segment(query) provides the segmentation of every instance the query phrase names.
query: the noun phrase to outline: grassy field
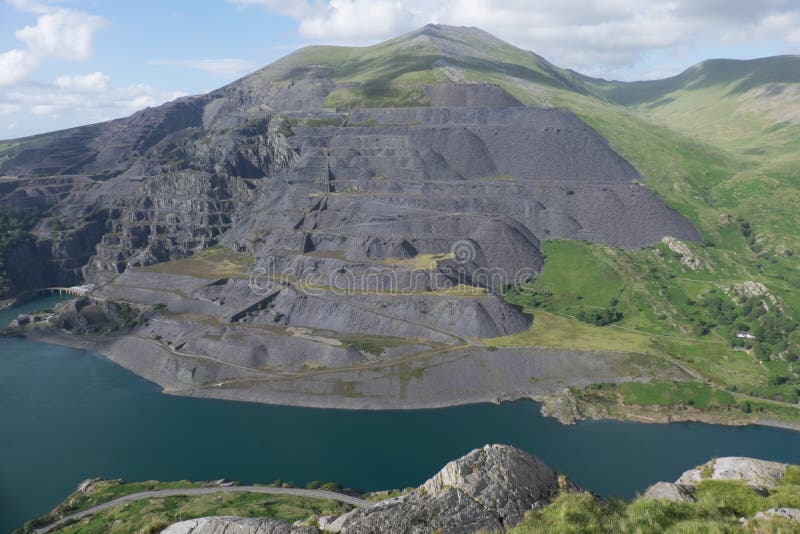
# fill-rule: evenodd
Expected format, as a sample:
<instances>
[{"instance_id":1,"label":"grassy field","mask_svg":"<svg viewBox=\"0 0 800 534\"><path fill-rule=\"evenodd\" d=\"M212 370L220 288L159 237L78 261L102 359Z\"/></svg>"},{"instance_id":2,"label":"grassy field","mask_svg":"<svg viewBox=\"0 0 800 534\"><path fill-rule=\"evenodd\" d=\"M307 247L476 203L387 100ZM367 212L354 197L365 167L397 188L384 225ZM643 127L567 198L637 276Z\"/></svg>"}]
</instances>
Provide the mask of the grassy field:
<instances>
[{"instance_id":1,"label":"grassy field","mask_svg":"<svg viewBox=\"0 0 800 534\"><path fill-rule=\"evenodd\" d=\"M626 404L653 405L669 407L678 404L684 404L703 409L714 407L722 408L730 406L736 402L730 393L709 387L708 385L696 382L673 383L667 382L657 382L648 384L630 383L622 384L617 388L622 396L622 402Z\"/></svg>"},{"instance_id":2,"label":"grassy field","mask_svg":"<svg viewBox=\"0 0 800 534\"><path fill-rule=\"evenodd\" d=\"M601 253L587 243L565 240L545 242L543 250L545 265L535 282L528 285L512 289L506 297L511 302L525 306L539 306L564 313L575 312L582 308L606 308L620 295L624 288L624 281L609 260Z\"/></svg>"}]
</instances>

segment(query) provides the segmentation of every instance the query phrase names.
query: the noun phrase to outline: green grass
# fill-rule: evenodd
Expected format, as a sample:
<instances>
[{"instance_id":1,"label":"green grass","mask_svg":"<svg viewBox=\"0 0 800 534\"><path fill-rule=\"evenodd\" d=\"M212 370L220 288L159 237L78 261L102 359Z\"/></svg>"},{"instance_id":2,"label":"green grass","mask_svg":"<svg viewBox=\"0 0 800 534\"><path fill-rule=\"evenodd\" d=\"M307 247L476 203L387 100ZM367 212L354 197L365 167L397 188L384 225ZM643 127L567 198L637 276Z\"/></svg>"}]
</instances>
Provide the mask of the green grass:
<instances>
[{"instance_id":1,"label":"green grass","mask_svg":"<svg viewBox=\"0 0 800 534\"><path fill-rule=\"evenodd\" d=\"M653 533L657 532L690 533L763 532L785 533L800 532L800 526L787 520L774 519L768 521L751 519L757 512L780 507L800 508L800 486L796 477L797 467L792 467L792 475L783 479L777 487L767 490L767 495L762 495L738 481L702 481L696 486L693 503L676 503L663 500L649 500L638 498L631 501L614 500L602 502L585 493L562 493L549 505L528 514L522 522L508 532L515 534L604 533L613 532L626 532ZM749 520L748 529L743 529L740 520L741 516Z\"/></svg>"},{"instance_id":2,"label":"green grass","mask_svg":"<svg viewBox=\"0 0 800 534\"><path fill-rule=\"evenodd\" d=\"M333 501L281 495L265 495L245 493L216 494L146 499L120 505L59 529L55 532L88 534L99 533L124 533L146 531L149 525L159 525L160 529L152 531L157 533L165 526L175 521L214 515L232 515L244 517L273 517L290 523L316 515L340 514L348 510L350 506ZM55 518L77 512L96 505L111 501L125 495L157 490L208 487L214 484L184 481L166 482L151 481L131 483L118 479L114 480L101 480L93 483L89 492L70 494L56 509L56 513L28 523L25 530L52 522ZM325 489L337 490L339 486L330 482L319 486Z\"/></svg>"},{"instance_id":3,"label":"green grass","mask_svg":"<svg viewBox=\"0 0 800 534\"><path fill-rule=\"evenodd\" d=\"M694 382L655 382L651 383L629 383L621 384L618 388L625 404L672 406L680 404L693 406L700 409L706 409L711 407L724 408L733 405L736 401L730 393L713 388L705 384Z\"/></svg>"},{"instance_id":4,"label":"green grass","mask_svg":"<svg viewBox=\"0 0 800 534\"><path fill-rule=\"evenodd\" d=\"M150 481L129 483L119 479L114 480L100 480L92 484L92 490L87 493L73 493L56 507L57 514L64 515L71 514L96 505L111 501L125 495L154 490L191 488L209 486L206 484L186 481L164 482Z\"/></svg>"},{"instance_id":5,"label":"green grass","mask_svg":"<svg viewBox=\"0 0 800 534\"><path fill-rule=\"evenodd\" d=\"M566 313L574 312L581 308L587 307L606 308L623 290L624 282L609 260L600 252L600 248L584 242L559 240L546 242L543 247L544 267L534 283L512 290L507 296L508 301L521 305L529 305L540 304L544 309Z\"/></svg>"},{"instance_id":6,"label":"green grass","mask_svg":"<svg viewBox=\"0 0 800 534\"><path fill-rule=\"evenodd\" d=\"M100 534L160 532L166 526L177 521L210 516L269 517L291 523L300 520L304 520L314 515L338 515L350 509L347 505L332 501L279 495L239 494L219 494L196 496L157 498L135 501L98 513L55 531L64 534Z\"/></svg>"}]
</instances>

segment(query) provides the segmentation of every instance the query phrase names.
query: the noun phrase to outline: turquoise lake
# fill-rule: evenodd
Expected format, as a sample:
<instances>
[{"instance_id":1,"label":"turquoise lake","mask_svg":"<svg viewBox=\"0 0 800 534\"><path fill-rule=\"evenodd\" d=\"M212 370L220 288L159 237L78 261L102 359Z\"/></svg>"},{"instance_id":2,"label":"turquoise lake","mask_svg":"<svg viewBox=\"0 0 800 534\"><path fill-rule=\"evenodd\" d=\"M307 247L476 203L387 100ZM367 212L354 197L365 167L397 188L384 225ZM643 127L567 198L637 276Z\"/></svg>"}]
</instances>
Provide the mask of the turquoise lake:
<instances>
[{"instance_id":1,"label":"turquoise lake","mask_svg":"<svg viewBox=\"0 0 800 534\"><path fill-rule=\"evenodd\" d=\"M334 481L365 491L418 485L451 459L487 443L508 443L529 451L586 488L605 496L631 497L657 480L674 480L684 470L717 456L740 455L800 463L800 433L765 427L730 427L689 423L657 425L602 421L566 426L542 417L535 402L523 401L497 405L485 404L430 410L376 412L309 409L173 397L161 394L159 388L93 353L19 339L0 339L0 533L8 532L52 508L82 480L90 477L121 478L129 480L210 480L224 478L250 483L267 483L279 478L301 485L310 480ZM47 307L56 299L44 299L10 311L0 312L0 325L6 325L17 313Z\"/></svg>"}]
</instances>

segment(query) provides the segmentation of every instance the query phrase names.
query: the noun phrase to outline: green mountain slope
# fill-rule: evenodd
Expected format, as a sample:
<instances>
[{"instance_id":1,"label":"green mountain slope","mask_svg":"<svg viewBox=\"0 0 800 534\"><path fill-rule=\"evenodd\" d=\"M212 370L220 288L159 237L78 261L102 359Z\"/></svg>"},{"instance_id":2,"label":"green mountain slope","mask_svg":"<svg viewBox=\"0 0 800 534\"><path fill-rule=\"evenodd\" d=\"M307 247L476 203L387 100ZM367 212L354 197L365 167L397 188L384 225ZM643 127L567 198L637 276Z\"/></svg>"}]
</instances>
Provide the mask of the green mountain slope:
<instances>
[{"instance_id":1,"label":"green mountain slope","mask_svg":"<svg viewBox=\"0 0 800 534\"><path fill-rule=\"evenodd\" d=\"M327 76L338 84L351 84L337 89L330 95L328 104L335 106L367 106L424 105L424 97L418 89L419 84L469 81L468 73L479 73L505 75L532 83L578 92L586 91L572 80L566 71L561 70L534 53L517 48L479 29L428 25L421 29L373 46L362 47L312 46L299 50L252 75L273 82L288 82L299 79L312 67L324 69Z\"/></svg>"}]
</instances>

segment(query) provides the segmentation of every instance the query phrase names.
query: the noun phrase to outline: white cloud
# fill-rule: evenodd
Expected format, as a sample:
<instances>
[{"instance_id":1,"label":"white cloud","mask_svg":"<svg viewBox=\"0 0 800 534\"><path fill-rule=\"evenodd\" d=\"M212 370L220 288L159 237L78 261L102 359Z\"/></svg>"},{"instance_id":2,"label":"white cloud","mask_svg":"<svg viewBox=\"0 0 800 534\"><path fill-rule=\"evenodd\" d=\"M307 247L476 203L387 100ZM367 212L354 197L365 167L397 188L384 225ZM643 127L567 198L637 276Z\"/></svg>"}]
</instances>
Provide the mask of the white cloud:
<instances>
[{"instance_id":1,"label":"white cloud","mask_svg":"<svg viewBox=\"0 0 800 534\"><path fill-rule=\"evenodd\" d=\"M273 0L227 0L241 7L257 5L268 11L295 18L299 34L314 41L347 44L365 44L420 27L427 23L476 26L516 45L539 53L561 65L596 74L623 70L635 65L647 52L664 51L676 54L692 44L780 40L790 50L800 47L800 2L793 0L562 0L555 2L548 0L308 0L289 2Z\"/></svg>"},{"instance_id":2,"label":"white cloud","mask_svg":"<svg viewBox=\"0 0 800 534\"><path fill-rule=\"evenodd\" d=\"M415 18L403 2L394 0L373 0L366 2L362 0L331 0L328 4L303 17L300 21L299 28L301 35L314 39L359 39L394 35L409 28L409 22Z\"/></svg>"},{"instance_id":3,"label":"white cloud","mask_svg":"<svg viewBox=\"0 0 800 534\"><path fill-rule=\"evenodd\" d=\"M14 104L0 103L0 116L5 115L9 115L17 112L20 108L19 106Z\"/></svg>"},{"instance_id":4,"label":"white cloud","mask_svg":"<svg viewBox=\"0 0 800 534\"><path fill-rule=\"evenodd\" d=\"M186 96L186 93L174 91L158 91L145 84L138 84L123 86L115 86L109 76L100 72L76 76L60 76L51 83L26 83L5 92L0 103L0 114L9 117L9 126L18 122L24 126L25 134L46 130L108 120L129 115L143 108L156 106L179 97ZM46 125L44 128L36 126L37 122Z\"/></svg>"},{"instance_id":5,"label":"white cloud","mask_svg":"<svg viewBox=\"0 0 800 534\"><path fill-rule=\"evenodd\" d=\"M10 4L19 9L39 14L34 25L21 28L15 32L16 37L27 46L23 49L13 49L0 53L0 87L11 85L23 80L34 72L42 62L51 59L85 60L91 57L93 34L106 24L103 18L74 10L54 7L44 3L27 0L5 0Z\"/></svg>"},{"instance_id":6,"label":"white cloud","mask_svg":"<svg viewBox=\"0 0 800 534\"><path fill-rule=\"evenodd\" d=\"M30 0L6 0L7 3L11 5L20 10L25 11L37 13L44 13L50 10L50 7L43 3Z\"/></svg>"},{"instance_id":7,"label":"white cloud","mask_svg":"<svg viewBox=\"0 0 800 534\"><path fill-rule=\"evenodd\" d=\"M197 69L216 76L230 77L241 76L256 69L257 65L249 61L241 59L229 58L223 59L183 60L162 60L148 62L152 65L178 67Z\"/></svg>"},{"instance_id":8,"label":"white cloud","mask_svg":"<svg viewBox=\"0 0 800 534\"><path fill-rule=\"evenodd\" d=\"M0 87L10 85L22 80L32 72L34 65L29 54L25 50L13 49L0 54Z\"/></svg>"},{"instance_id":9,"label":"white cloud","mask_svg":"<svg viewBox=\"0 0 800 534\"><path fill-rule=\"evenodd\" d=\"M22 28L16 32L16 37L28 46L28 52L36 57L47 58L59 58L77 60L84 60L90 58L93 33L104 26L104 19L86 13L63 9L40 15L35 25Z\"/></svg>"},{"instance_id":10,"label":"white cloud","mask_svg":"<svg viewBox=\"0 0 800 534\"><path fill-rule=\"evenodd\" d=\"M54 81L54 85L59 88L64 89L77 91L90 92L104 91L109 89L111 85L111 81L110 77L100 72L95 72L87 75L71 76L60 76Z\"/></svg>"}]
</instances>

